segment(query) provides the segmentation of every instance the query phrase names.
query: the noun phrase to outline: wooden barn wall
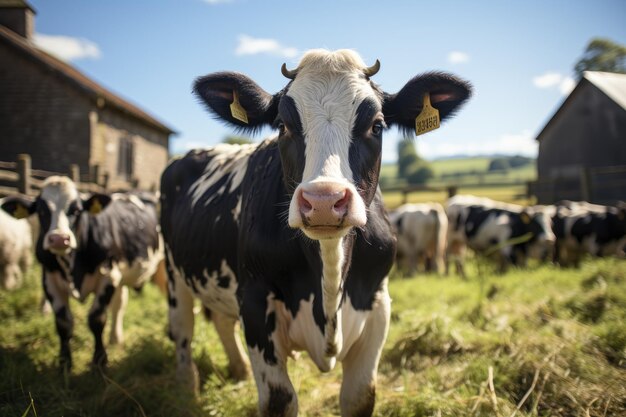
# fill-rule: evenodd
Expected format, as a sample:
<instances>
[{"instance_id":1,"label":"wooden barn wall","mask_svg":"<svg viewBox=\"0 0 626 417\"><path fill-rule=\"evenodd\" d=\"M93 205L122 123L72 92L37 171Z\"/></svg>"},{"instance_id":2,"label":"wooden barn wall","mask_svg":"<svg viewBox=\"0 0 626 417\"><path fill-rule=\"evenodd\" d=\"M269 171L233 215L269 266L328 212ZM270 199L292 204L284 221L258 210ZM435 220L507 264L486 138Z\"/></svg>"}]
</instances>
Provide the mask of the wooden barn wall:
<instances>
[{"instance_id":1,"label":"wooden barn wall","mask_svg":"<svg viewBox=\"0 0 626 417\"><path fill-rule=\"evenodd\" d=\"M89 156L89 121L88 117L90 104L87 98L81 95L73 88L60 80L57 75L0 43L0 160L15 161L18 153L27 153L31 155L33 168L67 173L72 162L79 164L81 171L86 172L88 168Z\"/></svg>"}]
</instances>

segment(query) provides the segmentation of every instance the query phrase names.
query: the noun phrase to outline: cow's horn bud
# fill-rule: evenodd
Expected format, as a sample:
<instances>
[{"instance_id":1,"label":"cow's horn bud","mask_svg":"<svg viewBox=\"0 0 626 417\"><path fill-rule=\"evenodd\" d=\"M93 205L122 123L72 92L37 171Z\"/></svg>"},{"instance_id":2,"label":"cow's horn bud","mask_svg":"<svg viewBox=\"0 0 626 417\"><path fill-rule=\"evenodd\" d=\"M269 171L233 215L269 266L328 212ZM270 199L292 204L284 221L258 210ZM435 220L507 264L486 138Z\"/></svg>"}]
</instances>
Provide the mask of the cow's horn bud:
<instances>
[{"instance_id":1,"label":"cow's horn bud","mask_svg":"<svg viewBox=\"0 0 626 417\"><path fill-rule=\"evenodd\" d=\"M297 74L297 69L293 70L288 70L286 66L286 63L283 63L281 69L281 71L282 75L289 79L290 79L294 80Z\"/></svg>"},{"instance_id":2,"label":"cow's horn bud","mask_svg":"<svg viewBox=\"0 0 626 417\"><path fill-rule=\"evenodd\" d=\"M380 69L380 61L377 59L375 63L375 64L370 67L365 68L363 72L367 77L371 77L375 75Z\"/></svg>"}]
</instances>

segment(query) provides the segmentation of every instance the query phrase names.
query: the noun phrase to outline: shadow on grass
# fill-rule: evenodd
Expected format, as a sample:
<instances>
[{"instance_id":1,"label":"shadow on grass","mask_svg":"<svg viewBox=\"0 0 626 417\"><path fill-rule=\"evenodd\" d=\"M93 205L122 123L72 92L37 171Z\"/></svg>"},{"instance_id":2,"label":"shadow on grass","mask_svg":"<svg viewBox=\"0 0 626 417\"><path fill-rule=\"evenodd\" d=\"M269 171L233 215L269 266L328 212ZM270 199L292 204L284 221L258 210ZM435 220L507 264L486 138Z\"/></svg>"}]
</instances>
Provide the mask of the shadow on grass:
<instances>
[{"instance_id":1,"label":"shadow on grass","mask_svg":"<svg viewBox=\"0 0 626 417\"><path fill-rule=\"evenodd\" d=\"M56 365L43 365L32 361L23 350L0 348L0 374L4 376L0 382L0 416L21 416L28 409L32 397L37 415L70 416L198 416L204 415L201 405L192 393L178 384L175 378L175 363L173 350L161 341L154 339L145 339L129 349L121 360L113 362L103 371L99 369L88 370L81 373L63 374ZM26 415L35 415L31 410ZM205 376L207 369L203 365Z\"/></svg>"}]
</instances>

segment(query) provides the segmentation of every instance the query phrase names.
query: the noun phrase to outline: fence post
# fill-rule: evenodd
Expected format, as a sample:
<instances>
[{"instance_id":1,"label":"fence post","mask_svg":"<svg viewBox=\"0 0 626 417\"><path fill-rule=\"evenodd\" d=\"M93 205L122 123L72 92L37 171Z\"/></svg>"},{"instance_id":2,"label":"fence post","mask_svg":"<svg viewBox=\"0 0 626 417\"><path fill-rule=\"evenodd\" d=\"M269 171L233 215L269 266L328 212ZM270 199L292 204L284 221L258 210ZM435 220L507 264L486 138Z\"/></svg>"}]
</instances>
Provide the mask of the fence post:
<instances>
[{"instance_id":1,"label":"fence post","mask_svg":"<svg viewBox=\"0 0 626 417\"><path fill-rule=\"evenodd\" d=\"M80 182L80 168L78 164L71 164L70 167L70 178L76 183Z\"/></svg>"},{"instance_id":2,"label":"fence post","mask_svg":"<svg viewBox=\"0 0 626 417\"><path fill-rule=\"evenodd\" d=\"M592 202L592 190L590 172L589 168L583 167L580 172L580 184L581 198L583 201Z\"/></svg>"},{"instance_id":3,"label":"fence post","mask_svg":"<svg viewBox=\"0 0 626 417\"><path fill-rule=\"evenodd\" d=\"M17 183L18 192L26 195L30 194L31 186L31 158L29 154L19 154L17 160L18 185Z\"/></svg>"},{"instance_id":4,"label":"fence post","mask_svg":"<svg viewBox=\"0 0 626 417\"><path fill-rule=\"evenodd\" d=\"M458 186L448 186L447 189L448 194L448 198L451 198L455 196L458 192Z\"/></svg>"},{"instance_id":5,"label":"fence post","mask_svg":"<svg viewBox=\"0 0 626 417\"><path fill-rule=\"evenodd\" d=\"M103 183L102 185L106 192L108 190L109 186L110 175L109 172L105 172L103 175Z\"/></svg>"},{"instance_id":6,"label":"fence post","mask_svg":"<svg viewBox=\"0 0 626 417\"><path fill-rule=\"evenodd\" d=\"M97 185L99 185L100 173L100 168L99 164L94 164L92 167L91 178L91 182Z\"/></svg>"}]
</instances>

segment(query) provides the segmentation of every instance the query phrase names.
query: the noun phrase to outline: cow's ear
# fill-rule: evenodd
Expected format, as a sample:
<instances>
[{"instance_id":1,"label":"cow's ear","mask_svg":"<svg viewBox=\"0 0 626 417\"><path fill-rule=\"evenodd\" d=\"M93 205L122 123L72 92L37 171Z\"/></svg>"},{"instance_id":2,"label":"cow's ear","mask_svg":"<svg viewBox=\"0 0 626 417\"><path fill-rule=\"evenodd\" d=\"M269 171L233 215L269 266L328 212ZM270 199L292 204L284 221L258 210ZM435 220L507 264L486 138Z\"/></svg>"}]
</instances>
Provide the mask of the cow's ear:
<instances>
[{"instance_id":1,"label":"cow's ear","mask_svg":"<svg viewBox=\"0 0 626 417\"><path fill-rule=\"evenodd\" d=\"M228 72L219 72L197 78L194 84L193 90L207 108L216 118L227 122L242 131L252 133L263 126L272 124L277 116L278 95L273 96L264 90L248 77L240 73Z\"/></svg>"},{"instance_id":2,"label":"cow's ear","mask_svg":"<svg viewBox=\"0 0 626 417\"><path fill-rule=\"evenodd\" d=\"M83 210L90 214L95 215L99 214L111 201L111 196L104 194L98 193L93 195L83 202Z\"/></svg>"},{"instance_id":3,"label":"cow's ear","mask_svg":"<svg viewBox=\"0 0 626 417\"><path fill-rule=\"evenodd\" d=\"M27 217L34 213L36 209L36 205L33 199L25 196L12 196L4 199L1 205L2 209L15 218L22 219Z\"/></svg>"},{"instance_id":4,"label":"cow's ear","mask_svg":"<svg viewBox=\"0 0 626 417\"><path fill-rule=\"evenodd\" d=\"M452 116L459 107L471 96L472 88L469 83L453 75L440 72L431 72L414 77L396 94L384 94L383 112L387 126L395 125L407 134L415 130L415 120L422 110L425 93L429 93L431 105L439 111L439 116L442 121Z\"/></svg>"}]
</instances>

